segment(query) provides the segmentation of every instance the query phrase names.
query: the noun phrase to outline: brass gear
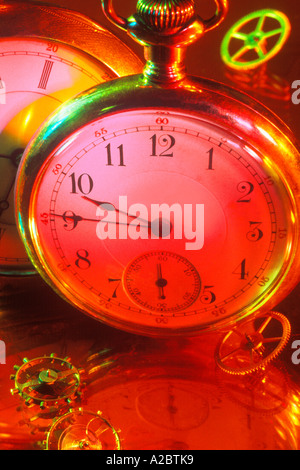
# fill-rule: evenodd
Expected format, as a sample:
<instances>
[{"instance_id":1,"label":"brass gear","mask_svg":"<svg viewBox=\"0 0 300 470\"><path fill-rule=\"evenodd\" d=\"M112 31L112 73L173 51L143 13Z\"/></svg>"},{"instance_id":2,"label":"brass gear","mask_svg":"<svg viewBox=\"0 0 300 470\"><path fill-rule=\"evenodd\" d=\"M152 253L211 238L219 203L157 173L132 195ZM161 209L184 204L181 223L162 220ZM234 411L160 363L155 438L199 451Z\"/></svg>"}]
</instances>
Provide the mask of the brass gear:
<instances>
[{"instance_id":1,"label":"brass gear","mask_svg":"<svg viewBox=\"0 0 300 470\"><path fill-rule=\"evenodd\" d=\"M54 419L51 427L46 434L46 439L44 443L45 450L120 450L121 448L119 433L114 428L108 420L104 418L101 411L96 412L80 408L76 409L70 408L68 412L61 416Z\"/></svg>"},{"instance_id":2,"label":"brass gear","mask_svg":"<svg viewBox=\"0 0 300 470\"><path fill-rule=\"evenodd\" d=\"M243 375L251 373L265 367L280 354L286 345L290 337L291 329L289 321L285 316L277 312L271 311L253 318L238 325L234 328L226 333L221 339L215 351L215 359L218 366L224 371L230 374L239 375Z\"/></svg>"}]
</instances>

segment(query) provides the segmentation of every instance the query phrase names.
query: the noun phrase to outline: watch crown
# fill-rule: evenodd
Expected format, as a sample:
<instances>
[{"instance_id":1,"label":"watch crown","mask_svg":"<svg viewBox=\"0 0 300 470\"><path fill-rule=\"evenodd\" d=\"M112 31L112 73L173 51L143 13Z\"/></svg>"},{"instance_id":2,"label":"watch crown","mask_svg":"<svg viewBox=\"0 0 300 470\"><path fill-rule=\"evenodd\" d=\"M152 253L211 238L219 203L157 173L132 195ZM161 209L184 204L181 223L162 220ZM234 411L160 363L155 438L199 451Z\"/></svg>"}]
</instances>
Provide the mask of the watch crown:
<instances>
[{"instance_id":1,"label":"watch crown","mask_svg":"<svg viewBox=\"0 0 300 470\"><path fill-rule=\"evenodd\" d=\"M184 26L189 22L194 15L194 0L139 0L137 4L137 12L139 17L145 25L150 27L151 29L159 32L170 33L170 30Z\"/></svg>"}]
</instances>

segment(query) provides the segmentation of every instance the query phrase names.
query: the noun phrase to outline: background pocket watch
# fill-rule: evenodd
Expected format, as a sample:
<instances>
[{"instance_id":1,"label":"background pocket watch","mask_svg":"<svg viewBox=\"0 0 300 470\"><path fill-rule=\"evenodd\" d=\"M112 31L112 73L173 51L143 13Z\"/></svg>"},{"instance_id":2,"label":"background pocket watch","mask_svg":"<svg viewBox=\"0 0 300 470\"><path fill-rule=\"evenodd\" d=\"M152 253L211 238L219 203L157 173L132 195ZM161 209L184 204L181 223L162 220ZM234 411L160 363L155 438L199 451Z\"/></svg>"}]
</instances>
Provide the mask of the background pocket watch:
<instances>
[{"instance_id":1,"label":"background pocket watch","mask_svg":"<svg viewBox=\"0 0 300 470\"><path fill-rule=\"evenodd\" d=\"M6 294L16 287L16 278L36 273L28 257L16 229L14 210L14 181L19 161L28 142L45 118L64 102L78 93L95 85L120 76L138 72L141 68L141 61L125 44L110 32L80 13L47 4L40 3L5 1L0 4L0 184L0 294ZM23 281L26 288L31 281Z\"/></svg>"}]
</instances>

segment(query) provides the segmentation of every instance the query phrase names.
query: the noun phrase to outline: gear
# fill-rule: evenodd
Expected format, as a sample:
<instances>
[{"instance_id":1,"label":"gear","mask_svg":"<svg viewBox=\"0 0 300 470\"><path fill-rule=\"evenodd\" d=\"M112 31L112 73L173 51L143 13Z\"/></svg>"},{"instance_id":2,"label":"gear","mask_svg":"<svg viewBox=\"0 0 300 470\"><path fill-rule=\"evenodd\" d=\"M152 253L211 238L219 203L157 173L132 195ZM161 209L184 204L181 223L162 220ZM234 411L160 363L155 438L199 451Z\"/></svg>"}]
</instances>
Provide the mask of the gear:
<instances>
[{"instance_id":1,"label":"gear","mask_svg":"<svg viewBox=\"0 0 300 470\"><path fill-rule=\"evenodd\" d=\"M18 394L28 408L39 406L39 412L42 410L48 415L50 410L56 410L57 414L59 409L64 409L64 407L68 407L79 399L82 393L83 384L82 379L82 375L83 371L78 369L72 365L69 358L59 358L54 353L47 356L40 357L29 360L24 357L22 366L16 365L14 367L16 373L10 377L15 381L15 388L11 389L11 393L14 395Z\"/></svg>"},{"instance_id":2,"label":"gear","mask_svg":"<svg viewBox=\"0 0 300 470\"><path fill-rule=\"evenodd\" d=\"M241 375L248 374L263 368L276 358L286 345L289 339L291 330L290 324L285 316L277 312L272 311L249 320L238 325L227 333L220 341L216 349L215 355L215 359L218 366L227 373Z\"/></svg>"},{"instance_id":3,"label":"gear","mask_svg":"<svg viewBox=\"0 0 300 470\"><path fill-rule=\"evenodd\" d=\"M80 408L76 409L71 409L64 415L54 419L53 424L47 433L47 437L44 444L46 450L120 450L120 440L118 432L112 426L102 415L101 411L95 412Z\"/></svg>"}]
</instances>

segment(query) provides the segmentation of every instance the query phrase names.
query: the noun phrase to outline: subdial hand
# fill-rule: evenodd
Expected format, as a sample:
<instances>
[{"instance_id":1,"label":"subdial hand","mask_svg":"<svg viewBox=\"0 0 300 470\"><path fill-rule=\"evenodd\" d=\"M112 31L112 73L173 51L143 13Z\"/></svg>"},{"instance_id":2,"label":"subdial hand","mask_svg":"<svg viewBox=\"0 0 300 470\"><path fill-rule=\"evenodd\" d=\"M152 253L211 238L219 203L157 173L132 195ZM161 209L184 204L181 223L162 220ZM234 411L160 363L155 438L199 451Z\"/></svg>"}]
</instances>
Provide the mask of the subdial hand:
<instances>
[{"instance_id":1,"label":"subdial hand","mask_svg":"<svg viewBox=\"0 0 300 470\"><path fill-rule=\"evenodd\" d=\"M167 284L168 283L167 280L162 277L162 270L161 265L159 262L157 265L157 279L155 283L158 288L159 292L159 299L166 299L165 293L164 292L164 288Z\"/></svg>"}]
</instances>

